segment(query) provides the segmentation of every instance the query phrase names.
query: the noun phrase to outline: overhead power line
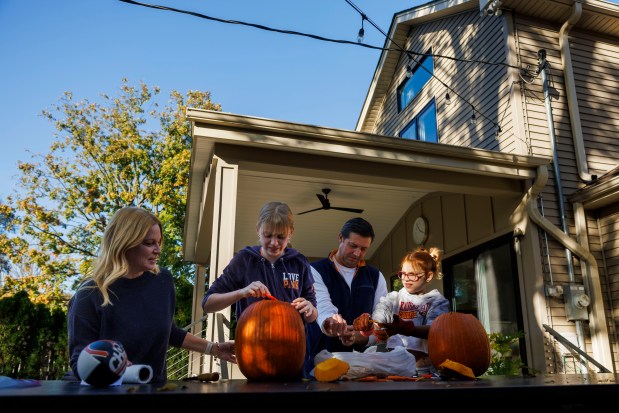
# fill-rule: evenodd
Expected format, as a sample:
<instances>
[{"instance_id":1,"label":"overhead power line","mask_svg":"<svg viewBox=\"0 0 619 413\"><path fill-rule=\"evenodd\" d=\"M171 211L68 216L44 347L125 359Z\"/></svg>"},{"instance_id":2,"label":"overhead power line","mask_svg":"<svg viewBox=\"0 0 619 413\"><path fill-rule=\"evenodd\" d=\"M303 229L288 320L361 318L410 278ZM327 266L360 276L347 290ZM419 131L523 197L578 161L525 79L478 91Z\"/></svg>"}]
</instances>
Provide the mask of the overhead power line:
<instances>
[{"instance_id":1,"label":"overhead power line","mask_svg":"<svg viewBox=\"0 0 619 413\"><path fill-rule=\"evenodd\" d=\"M131 0L119 0L119 1L155 9L165 10L190 15L197 17L222 23L241 25L257 28L263 30L285 34L300 36L311 38L318 40L337 43L356 45L368 48L381 50L381 48L366 44L353 41L333 39L311 34L296 31L273 28L259 24L246 22L235 20L224 19L210 16L204 14L165 6L149 4Z\"/></svg>"},{"instance_id":2,"label":"overhead power line","mask_svg":"<svg viewBox=\"0 0 619 413\"><path fill-rule=\"evenodd\" d=\"M350 0L344 0L359 13L362 19L362 27L359 33L357 41L353 41L329 38L317 35L290 30L280 29L274 28L259 24L235 20L225 19L209 16L201 13L165 6L145 3L132 0L119 0L119 1L144 7L190 15L196 17L222 23L241 25L278 33L305 37L327 42L352 45L364 47L370 49L384 51L394 51L406 54L410 59L419 64L415 56L430 56L459 62L481 64L495 66L503 66L511 68L520 69L519 67L501 62L492 62L469 59L465 59L431 53L421 53L408 50L398 44L383 30L357 6ZM397 48L386 48L370 45L362 42L363 36L363 21L367 21ZM473 111L472 120L475 120L475 113L477 113L485 119L492 123L497 131L501 130L500 125L496 122L486 116L478 110L456 91L440 79L433 73L428 73L456 96L471 105ZM445 97L450 101L450 96L448 92ZM420 67L428 71L422 64Z\"/></svg>"},{"instance_id":3,"label":"overhead power line","mask_svg":"<svg viewBox=\"0 0 619 413\"><path fill-rule=\"evenodd\" d=\"M375 50L386 51L401 51L400 48L393 49L380 47L360 42L340 39L334 39L312 34L289 30L273 28L259 24L235 20L225 19L209 16L201 13L178 9L166 6L144 3L132 0L119 0L119 1L144 7L186 14L205 19L222 23L241 25L278 33L306 37L322 41L359 46ZM431 56L467 63L476 63L497 66L507 66L517 68L508 64L500 62L490 62L468 59L464 59L441 55L433 54ZM388 37L373 21L366 16L366 20L386 37ZM418 56L425 56L429 54L423 53L408 51L406 52Z\"/></svg>"}]
</instances>

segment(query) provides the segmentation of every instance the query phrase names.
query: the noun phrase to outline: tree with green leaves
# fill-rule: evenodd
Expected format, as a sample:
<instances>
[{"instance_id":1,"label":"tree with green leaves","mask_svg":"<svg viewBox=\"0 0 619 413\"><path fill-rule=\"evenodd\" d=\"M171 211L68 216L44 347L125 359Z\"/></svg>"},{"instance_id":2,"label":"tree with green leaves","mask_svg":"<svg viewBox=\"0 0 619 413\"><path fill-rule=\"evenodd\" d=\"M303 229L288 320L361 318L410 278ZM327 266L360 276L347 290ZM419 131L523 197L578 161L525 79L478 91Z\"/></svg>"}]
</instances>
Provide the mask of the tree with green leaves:
<instances>
[{"instance_id":1,"label":"tree with green leaves","mask_svg":"<svg viewBox=\"0 0 619 413\"><path fill-rule=\"evenodd\" d=\"M66 321L66 314L60 307L52 308L40 303L34 303L30 300L26 291L23 290L10 297L6 297L0 300L0 375L16 378L59 379L66 373L68 364L68 347Z\"/></svg>"},{"instance_id":2,"label":"tree with green leaves","mask_svg":"<svg viewBox=\"0 0 619 413\"><path fill-rule=\"evenodd\" d=\"M133 86L123 78L119 97L102 94L99 102L75 101L72 93L66 92L57 105L42 114L53 123L57 131L48 154L33 155L33 161L17 163L21 174L19 191L14 191L0 207L0 217L5 217L4 230L0 235L0 249L16 268L24 269L22 274L14 274L0 285L0 298L12 295L21 290L27 290L34 303L42 296L47 305L66 307L67 295L90 269L97 252L101 236L110 217L118 208L129 205L141 206L157 214L162 221L165 241L159 264L170 269L175 277L180 296L186 297L190 289L193 266L184 262L182 255L182 239L189 174L191 143L190 125L185 118L186 106L221 111L220 105L211 102L209 92L189 91L185 96L174 90L166 106L161 111L156 98L161 89L143 84ZM189 322L191 313L185 305L183 322Z\"/></svg>"}]
</instances>

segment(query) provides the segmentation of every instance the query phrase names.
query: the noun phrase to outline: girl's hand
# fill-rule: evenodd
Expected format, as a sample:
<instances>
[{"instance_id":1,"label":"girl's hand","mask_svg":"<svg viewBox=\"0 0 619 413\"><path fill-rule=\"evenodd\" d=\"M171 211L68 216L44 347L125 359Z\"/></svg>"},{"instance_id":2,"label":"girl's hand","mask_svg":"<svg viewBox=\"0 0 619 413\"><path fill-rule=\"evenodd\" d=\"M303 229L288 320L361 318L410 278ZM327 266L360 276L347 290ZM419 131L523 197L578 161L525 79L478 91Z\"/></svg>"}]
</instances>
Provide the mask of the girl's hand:
<instances>
[{"instance_id":1,"label":"girl's hand","mask_svg":"<svg viewBox=\"0 0 619 413\"><path fill-rule=\"evenodd\" d=\"M241 298L256 297L265 297L270 294L269 290L265 285L258 281L255 281L250 284L244 288L240 290Z\"/></svg>"},{"instance_id":2,"label":"girl's hand","mask_svg":"<svg viewBox=\"0 0 619 413\"><path fill-rule=\"evenodd\" d=\"M315 320L314 313L317 318L317 310L315 311L315 307L307 299L300 297L295 299L291 303L300 314L306 321L310 322Z\"/></svg>"},{"instance_id":3,"label":"girl's hand","mask_svg":"<svg viewBox=\"0 0 619 413\"><path fill-rule=\"evenodd\" d=\"M371 320L371 315L368 313L364 313L359 316L360 317L355 318L353 322L353 326L354 330L359 331L371 331L373 328L373 320Z\"/></svg>"},{"instance_id":4,"label":"girl's hand","mask_svg":"<svg viewBox=\"0 0 619 413\"><path fill-rule=\"evenodd\" d=\"M377 329L373 330L373 333L376 337L378 342L385 342L388 340L389 336L386 330L384 329Z\"/></svg>"},{"instance_id":5,"label":"girl's hand","mask_svg":"<svg viewBox=\"0 0 619 413\"><path fill-rule=\"evenodd\" d=\"M335 337L340 336L346 332L347 328L347 323L345 319L339 314L335 314L330 317L324 320L323 324L326 334L331 337Z\"/></svg>"},{"instance_id":6,"label":"girl's hand","mask_svg":"<svg viewBox=\"0 0 619 413\"><path fill-rule=\"evenodd\" d=\"M393 323L385 324L384 327L388 336L399 334L407 336L412 336L415 331L415 324L411 321L407 321L401 320L398 315L393 315Z\"/></svg>"}]
</instances>

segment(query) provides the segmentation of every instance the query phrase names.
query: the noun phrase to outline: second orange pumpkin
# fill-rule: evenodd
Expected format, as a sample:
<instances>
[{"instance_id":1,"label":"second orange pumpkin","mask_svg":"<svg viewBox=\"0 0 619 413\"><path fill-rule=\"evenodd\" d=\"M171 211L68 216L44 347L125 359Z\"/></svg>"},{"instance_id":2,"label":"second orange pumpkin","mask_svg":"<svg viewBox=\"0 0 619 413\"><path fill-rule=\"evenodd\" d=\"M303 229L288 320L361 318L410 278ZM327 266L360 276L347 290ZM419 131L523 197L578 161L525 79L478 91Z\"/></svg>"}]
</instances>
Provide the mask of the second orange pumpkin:
<instances>
[{"instance_id":1,"label":"second orange pumpkin","mask_svg":"<svg viewBox=\"0 0 619 413\"><path fill-rule=\"evenodd\" d=\"M485 373L489 366L491 354L489 341L487 333L480 321L474 315L455 312L443 313L435 319L431 325L428 338L428 354L434 367L438 368L447 358L471 368L476 378Z\"/></svg>"}]
</instances>

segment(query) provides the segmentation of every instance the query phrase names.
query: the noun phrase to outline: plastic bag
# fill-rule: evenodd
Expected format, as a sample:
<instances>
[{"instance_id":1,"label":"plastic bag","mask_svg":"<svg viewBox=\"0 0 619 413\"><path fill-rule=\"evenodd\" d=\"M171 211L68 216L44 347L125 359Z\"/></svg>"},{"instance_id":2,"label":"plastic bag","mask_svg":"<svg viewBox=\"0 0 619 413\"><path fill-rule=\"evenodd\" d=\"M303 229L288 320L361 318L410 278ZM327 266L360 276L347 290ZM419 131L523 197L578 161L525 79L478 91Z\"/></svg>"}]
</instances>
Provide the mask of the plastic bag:
<instances>
[{"instance_id":1,"label":"plastic bag","mask_svg":"<svg viewBox=\"0 0 619 413\"><path fill-rule=\"evenodd\" d=\"M324 349L314 357L315 365L330 358L334 357L347 362L350 366L349 371L343 377L349 379L354 379L372 375L397 375L411 377L416 376L416 358L402 346L395 347L392 351L386 352L376 352L377 346L372 346L367 348L364 352L337 352L331 353Z\"/></svg>"}]
</instances>

